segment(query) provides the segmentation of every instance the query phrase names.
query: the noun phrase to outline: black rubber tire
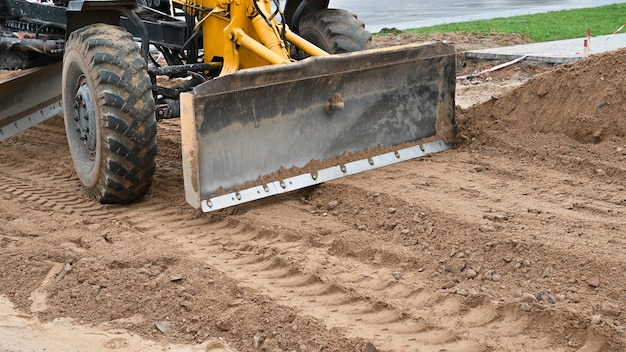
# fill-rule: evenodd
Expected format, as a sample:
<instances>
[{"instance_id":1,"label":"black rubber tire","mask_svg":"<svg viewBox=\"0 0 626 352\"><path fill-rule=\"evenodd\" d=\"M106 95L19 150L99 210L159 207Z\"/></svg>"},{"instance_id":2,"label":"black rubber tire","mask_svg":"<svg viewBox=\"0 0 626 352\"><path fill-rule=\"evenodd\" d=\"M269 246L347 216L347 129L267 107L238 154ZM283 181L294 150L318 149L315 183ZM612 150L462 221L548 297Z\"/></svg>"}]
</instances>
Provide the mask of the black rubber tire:
<instances>
[{"instance_id":1,"label":"black rubber tire","mask_svg":"<svg viewBox=\"0 0 626 352\"><path fill-rule=\"evenodd\" d=\"M75 168L81 183L89 196L101 203L127 203L139 199L147 193L151 185L155 169L157 123L155 115L155 105L150 77L147 71L147 65L131 35L120 27L102 24L95 24L80 29L70 34L66 44L63 68L63 104L67 137Z\"/></svg>"},{"instance_id":2,"label":"black rubber tire","mask_svg":"<svg viewBox=\"0 0 626 352\"><path fill-rule=\"evenodd\" d=\"M299 35L329 53L335 54L358 51L373 48L371 33L365 30L365 25L358 19L356 15L347 11L338 9L324 9L310 13L303 17L299 24Z\"/></svg>"}]
</instances>

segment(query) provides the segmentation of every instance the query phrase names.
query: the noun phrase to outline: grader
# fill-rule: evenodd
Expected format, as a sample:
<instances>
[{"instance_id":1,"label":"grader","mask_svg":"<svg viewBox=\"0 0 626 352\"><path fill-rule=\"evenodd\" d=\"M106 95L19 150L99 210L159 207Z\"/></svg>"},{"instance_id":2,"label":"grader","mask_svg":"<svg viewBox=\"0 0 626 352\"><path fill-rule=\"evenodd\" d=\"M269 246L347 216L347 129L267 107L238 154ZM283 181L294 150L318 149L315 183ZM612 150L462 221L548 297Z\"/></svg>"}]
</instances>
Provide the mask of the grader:
<instances>
[{"instance_id":1,"label":"grader","mask_svg":"<svg viewBox=\"0 0 626 352\"><path fill-rule=\"evenodd\" d=\"M79 180L90 197L102 203L129 203L148 194L156 168L158 120L180 118L186 200L193 206L207 212L274 195L448 149L454 132L455 52L453 46L440 42L375 49L363 23L348 11L329 8L329 0L286 0L283 6L276 0L0 0L0 70L20 70L0 84L0 142L57 114L63 113L68 143ZM286 175L279 170L297 171Z\"/></svg>"}]
</instances>

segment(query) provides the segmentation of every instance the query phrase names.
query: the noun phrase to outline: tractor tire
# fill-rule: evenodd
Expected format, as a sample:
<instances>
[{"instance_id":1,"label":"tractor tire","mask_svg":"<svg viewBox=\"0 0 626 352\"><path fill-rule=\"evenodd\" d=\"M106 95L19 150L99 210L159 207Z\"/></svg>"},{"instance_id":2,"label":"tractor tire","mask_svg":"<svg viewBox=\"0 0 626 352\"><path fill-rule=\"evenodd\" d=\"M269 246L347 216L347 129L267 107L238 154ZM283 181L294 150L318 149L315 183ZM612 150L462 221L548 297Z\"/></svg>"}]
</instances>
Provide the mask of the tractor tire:
<instances>
[{"instance_id":1,"label":"tractor tire","mask_svg":"<svg viewBox=\"0 0 626 352\"><path fill-rule=\"evenodd\" d=\"M365 25L358 19L356 15L344 10L334 9L323 9L311 13L305 16L300 20L299 27L299 35L320 48L331 54L335 54L351 52L369 49L373 47L371 34L365 30Z\"/></svg>"},{"instance_id":2,"label":"tractor tire","mask_svg":"<svg viewBox=\"0 0 626 352\"><path fill-rule=\"evenodd\" d=\"M76 172L85 191L92 198L102 203L128 203L143 197L150 188L155 170L157 124L155 114L155 104L150 76L147 71L147 64L131 34L119 27L102 24L94 24L80 29L70 34L66 44L63 67L63 103L66 133Z\"/></svg>"}]
</instances>

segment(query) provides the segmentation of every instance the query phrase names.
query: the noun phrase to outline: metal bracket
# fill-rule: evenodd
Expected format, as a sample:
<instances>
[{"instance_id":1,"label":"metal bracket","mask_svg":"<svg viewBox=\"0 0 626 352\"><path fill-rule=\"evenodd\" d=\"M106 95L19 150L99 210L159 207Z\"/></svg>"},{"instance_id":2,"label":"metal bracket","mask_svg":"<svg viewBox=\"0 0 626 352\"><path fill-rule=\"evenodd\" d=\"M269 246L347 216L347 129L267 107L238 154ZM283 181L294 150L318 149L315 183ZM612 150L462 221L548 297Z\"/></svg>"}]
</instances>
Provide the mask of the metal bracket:
<instances>
[{"instance_id":1,"label":"metal bracket","mask_svg":"<svg viewBox=\"0 0 626 352\"><path fill-rule=\"evenodd\" d=\"M268 183L200 201L203 212L210 212L268 197L296 190L367 171L435 153L449 149L453 146L440 140L433 142L409 147L369 158L334 166L320 170L316 174L308 173L280 180L276 180Z\"/></svg>"}]
</instances>

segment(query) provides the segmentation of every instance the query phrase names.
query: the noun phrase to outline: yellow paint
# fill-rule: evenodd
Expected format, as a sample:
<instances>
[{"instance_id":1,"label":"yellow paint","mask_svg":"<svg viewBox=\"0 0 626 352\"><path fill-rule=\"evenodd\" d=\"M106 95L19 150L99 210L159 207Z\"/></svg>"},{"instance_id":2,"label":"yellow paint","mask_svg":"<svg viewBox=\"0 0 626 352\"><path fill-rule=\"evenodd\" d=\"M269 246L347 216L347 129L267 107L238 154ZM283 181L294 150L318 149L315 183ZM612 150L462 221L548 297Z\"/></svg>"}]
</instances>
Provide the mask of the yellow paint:
<instances>
[{"instance_id":1,"label":"yellow paint","mask_svg":"<svg viewBox=\"0 0 626 352\"><path fill-rule=\"evenodd\" d=\"M283 28L271 15L270 0L172 0L176 3L181 4L185 12L194 16L198 19L195 30L201 30L203 35L204 59L206 63L218 61L223 61L222 75L233 73L241 69L277 64L282 64L290 62L289 45L293 45L312 56L323 56L329 54L285 28L286 32L284 36L290 43L284 42L282 34ZM260 14L255 6L255 1L262 13Z\"/></svg>"}]
</instances>

